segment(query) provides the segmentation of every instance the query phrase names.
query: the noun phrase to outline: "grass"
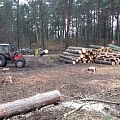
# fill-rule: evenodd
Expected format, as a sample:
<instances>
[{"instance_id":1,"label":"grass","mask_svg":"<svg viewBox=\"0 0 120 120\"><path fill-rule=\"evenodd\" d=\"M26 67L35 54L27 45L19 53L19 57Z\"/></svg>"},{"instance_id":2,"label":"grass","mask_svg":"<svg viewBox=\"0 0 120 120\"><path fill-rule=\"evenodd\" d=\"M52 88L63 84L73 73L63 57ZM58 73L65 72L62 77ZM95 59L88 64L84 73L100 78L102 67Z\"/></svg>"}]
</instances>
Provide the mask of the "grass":
<instances>
[{"instance_id":1,"label":"grass","mask_svg":"<svg viewBox=\"0 0 120 120\"><path fill-rule=\"evenodd\" d=\"M53 61L59 60L59 56L50 56L49 61L50 62L55 62Z\"/></svg>"}]
</instances>

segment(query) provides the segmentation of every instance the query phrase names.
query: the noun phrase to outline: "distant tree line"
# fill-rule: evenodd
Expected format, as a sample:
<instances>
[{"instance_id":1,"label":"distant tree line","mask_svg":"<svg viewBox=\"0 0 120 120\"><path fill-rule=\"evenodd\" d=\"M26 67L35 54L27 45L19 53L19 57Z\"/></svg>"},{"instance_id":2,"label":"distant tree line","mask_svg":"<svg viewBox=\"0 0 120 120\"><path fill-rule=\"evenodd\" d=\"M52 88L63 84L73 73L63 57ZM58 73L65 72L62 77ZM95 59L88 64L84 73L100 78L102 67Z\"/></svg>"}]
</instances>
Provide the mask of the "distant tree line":
<instances>
[{"instance_id":1,"label":"distant tree line","mask_svg":"<svg viewBox=\"0 0 120 120\"><path fill-rule=\"evenodd\" d=\"M100 44L102 41L103 45L106 45L109 43L114 39L119 46L120 44L120 29L119 25L120 21L119 19L120 11L120 0L27 0L27 2L22 4L21 5L20 0L1 0L0 3L0 43L11 43L17 46L18 48L22 46L27 46L31 48L32 43L37 43L37 47L45 48L45 41L48 40L54 39L59 41L60 42L60 46L62 46L62 42L65 42L65 47L67 48L70 44L70 39L74 40L76 46L78 46L79 42L86 42L86 46L90 46L89 45L91 41L95 44Z\"/></svg>"}]
</instances>

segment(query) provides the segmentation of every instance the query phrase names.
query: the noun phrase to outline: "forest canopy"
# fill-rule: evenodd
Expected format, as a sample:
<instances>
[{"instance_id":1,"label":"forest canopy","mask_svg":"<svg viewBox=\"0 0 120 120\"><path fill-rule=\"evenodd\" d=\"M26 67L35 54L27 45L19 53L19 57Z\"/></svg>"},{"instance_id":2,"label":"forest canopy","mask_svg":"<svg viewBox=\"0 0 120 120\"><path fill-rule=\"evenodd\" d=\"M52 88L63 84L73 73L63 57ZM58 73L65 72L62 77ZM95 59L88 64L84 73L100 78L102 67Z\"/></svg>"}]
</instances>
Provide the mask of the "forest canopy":
<instances>
[{"instance_id":1,"label":"forest canopy","mask_svg":"<svg viewBox=\"0 0 120 120\"><path fill-rule=\"evenodd\" d=\"M74 40L76 46L78 46L79 42L86 42L86 46L88 46L92 41L94 44L98 44L102 43L105 46L113 40L115 40L117 45L120 45L120 33L119 26L120 4L120 0L26 0L26 2L21 2L21 0L1 0L0 3L0 43L8 43L13 44L18 47L18 48L22 46L26 46L31 48L32 43L36 43L38 47L45 48L45 41L53 39L59 41L61 45L64 41L67 48L70 44L70 39Z\"/></svg>"}]
</instances>

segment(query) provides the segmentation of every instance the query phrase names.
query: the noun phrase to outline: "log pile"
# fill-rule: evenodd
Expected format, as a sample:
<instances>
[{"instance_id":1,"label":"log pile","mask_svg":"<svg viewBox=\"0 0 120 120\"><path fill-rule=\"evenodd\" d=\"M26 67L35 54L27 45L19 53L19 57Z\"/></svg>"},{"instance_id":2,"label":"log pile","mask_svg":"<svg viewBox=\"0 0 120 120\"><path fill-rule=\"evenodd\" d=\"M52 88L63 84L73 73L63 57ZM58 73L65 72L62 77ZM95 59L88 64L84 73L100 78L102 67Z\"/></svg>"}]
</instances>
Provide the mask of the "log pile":
<instances>
[{"instance_id":1,"label":"log pile","mask_svg":"<svg viewBox=\"0 0 120 120\"><path fill-rule=\"evenodd\" d=\"M95 51L97 48L97 55L95 60L93 61L96 63L100 64L115 65L119 65L120 63L120 55L119 55L117 50L119 50L120 48L120 47L110 44L108 44L108 47L94 45L90 45L90 47L94 47ZM115 51L117 52L114 52Z\"/></svg>"},{"instance_id":2,"label":"log pile","mask_svg":"<svg viewBox=\"0 0 120 120\"><path fill-rule=\"evenodd\" d=\"M79 63L86 63L93 62L97 55L95 50L94 52L92 48L75 47L69 47L63 52L64 53L59 55L60 59L60 61L62 61L66 63L70 63L74 64Z\"/></svg>"},{"instance_id":3,"label":"log pile","mask_svg":"<svg viewBox=\"0 0 120 120\"><path fill-rule=\"evenodd\" d=\"M120 54L114 53L105 52L101 52L96 58L94 61L95 61L95 63L103 64L114 65L119 65L120 63Z\"/></svg>"},{"instance_id":4,"label":"log pile","mask_svg":"<svg viewBox=\"0 0 120 120\"><path fill-rule=\"evenodd\" d=\"M116 65L120 64L120 54L113 52L112 48L113 46L111 48L109 44L108 47L101 46L95 45L90 45L90 48L78 47L69 47L63 52L64 53L59 55L60 59L60 61L71 64L82 63L87 63L94 62L100 64ZM120 48L116 47L117 50L120 50L118 49Z\"/></svg>"}]
</instances>

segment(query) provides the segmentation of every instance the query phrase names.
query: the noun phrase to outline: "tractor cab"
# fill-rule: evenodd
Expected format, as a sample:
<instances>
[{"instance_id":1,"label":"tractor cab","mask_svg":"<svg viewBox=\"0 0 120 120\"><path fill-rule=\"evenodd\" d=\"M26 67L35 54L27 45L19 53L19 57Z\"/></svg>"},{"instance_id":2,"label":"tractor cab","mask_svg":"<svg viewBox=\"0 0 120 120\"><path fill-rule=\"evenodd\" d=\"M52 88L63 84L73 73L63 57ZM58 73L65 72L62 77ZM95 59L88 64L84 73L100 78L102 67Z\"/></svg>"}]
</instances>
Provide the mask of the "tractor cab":
<instances>
[{"instance_id":1,"label":"tractor cab","mask_svg":"<svg viewBox=\"0 0 120 120\"><path fill-rule=\"evenodd\" d=\"M10 51L10 45L8 44L0 44L0 53L4 53L3 54L11 52Z\"/></svg>"}]
</instances>

